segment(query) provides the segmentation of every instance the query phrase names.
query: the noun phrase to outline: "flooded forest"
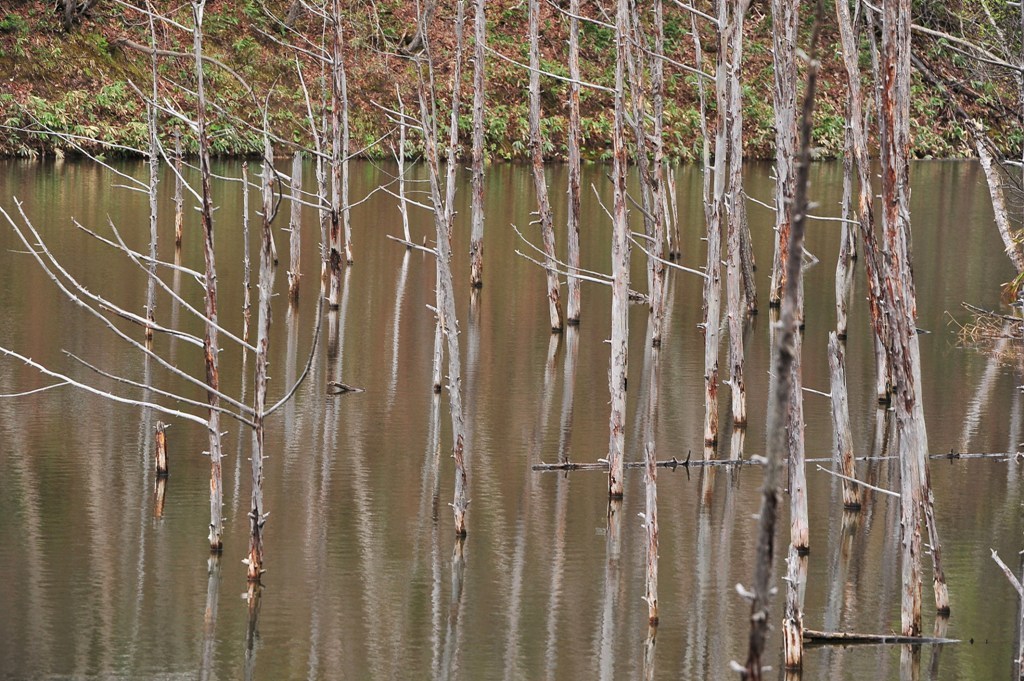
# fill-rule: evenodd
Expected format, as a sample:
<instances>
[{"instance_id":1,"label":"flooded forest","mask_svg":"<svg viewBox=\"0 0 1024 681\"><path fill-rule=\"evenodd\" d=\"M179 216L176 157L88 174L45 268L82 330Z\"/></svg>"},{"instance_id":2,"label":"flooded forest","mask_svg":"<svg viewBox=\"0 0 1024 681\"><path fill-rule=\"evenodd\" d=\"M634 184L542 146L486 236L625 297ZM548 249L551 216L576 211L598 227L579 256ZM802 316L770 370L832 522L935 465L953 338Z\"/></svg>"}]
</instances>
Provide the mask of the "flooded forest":
<instances>
[{"instance_id":1,"label":"flooded forest","mask_svg":"<svg viewBox=\"0 0 1024 681\"><path fill-rule=\"evenodd\" d=\"M1003 1L935 3L928 0L289 0L236 3L65 0L0 7L1 63L14 74L0 92L0 206L0 672L0 679L778 679L1024 679L1024 139L1024 7ZM52 85L31 65L38 11L68 51L98 39L118 60L81 62L82 78L115 67L123 80L75 100L24 95ZM132 102L107 121L93 121L93 102Z\"/></svg>"}]
</instances>

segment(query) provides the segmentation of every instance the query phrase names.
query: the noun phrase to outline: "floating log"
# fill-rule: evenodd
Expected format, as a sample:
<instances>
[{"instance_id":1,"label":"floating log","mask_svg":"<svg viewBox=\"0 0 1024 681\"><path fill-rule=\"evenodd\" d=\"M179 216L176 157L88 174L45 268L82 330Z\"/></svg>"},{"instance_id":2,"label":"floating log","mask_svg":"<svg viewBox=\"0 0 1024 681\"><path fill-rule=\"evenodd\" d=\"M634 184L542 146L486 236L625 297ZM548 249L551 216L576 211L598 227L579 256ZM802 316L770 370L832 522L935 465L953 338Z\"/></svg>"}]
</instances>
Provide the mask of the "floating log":
<instances>
[{"instance_id":1,"label":"floating log","mask_svg":"<svg viewBox=\"0 0 1024 681\"><path fill-rule=\"evenodd\" d=\"M344 383L333 381L329 381L327 385L328 395L336 395L348 393L358 393L365 392L365 389L348 385Z\"/></svg>"},{"instance_id":2,"label":"floating log","mask_svg":"<svg viewBox=\"0 0 1024 681\"><path fill-rule=\"evenodd\" d=\"M945 644L960 643L958 639L930 637L907 636L892 634L870 634L847 632L824 632L804 629L803 636L805 642L812 645L844 645L867 644L909 644L913 645L930 644Z\"/></svg>"}]
</instances>

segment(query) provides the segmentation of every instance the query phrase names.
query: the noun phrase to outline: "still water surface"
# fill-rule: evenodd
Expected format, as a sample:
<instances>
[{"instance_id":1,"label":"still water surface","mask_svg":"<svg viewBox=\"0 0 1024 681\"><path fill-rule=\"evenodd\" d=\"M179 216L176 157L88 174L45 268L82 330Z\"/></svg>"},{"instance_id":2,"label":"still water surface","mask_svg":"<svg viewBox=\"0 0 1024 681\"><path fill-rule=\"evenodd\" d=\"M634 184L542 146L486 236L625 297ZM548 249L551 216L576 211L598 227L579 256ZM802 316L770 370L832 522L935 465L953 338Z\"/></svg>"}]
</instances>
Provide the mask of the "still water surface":
<instances>
[{"instance_id":1,"label":"still water surface","mask_svg":"<svg viewBox=\"0 0 1024 681\"><path fill-rule=\"evenodd\" d=\"M728 663L745 657L748 609L733 587L751 580L761 473L757 467L659 473L661 622L653 651L646 650L641 471L627 473L625 500L610 521L603 473L538 473L530 465L560 460L595 461L607 451L609 289L585 284L581 327L550 336L541 270L513 253L524 248L509 223L531 234L532 181L527 168L498 164L488 170L485 287L474 297L468 288L468 184L460 187L455 246L470 475L469 538L458 556L448 507L453 483L447 402L430 391L434 270L429 257L385 239L402 231L395 200L380 192L352 211L356 264L345 272L342 308L327 316L309 379L267 426L266 501L266 585L257 610L244 600L249 435L229 421L225 443L225 552L213 569L207 563L208 479L205 432L182 420L170 428L171 474L161 506L153 493L151 415L65 388L0 402L0 677L7 679L207 678L214 679L520 679L731 678ZM932 452L1013 452L1022 438L1022 368L958 346L952 320L965 320L960 301L998 308L1000 284L1012 276L993 224L982 176L974 163L920 162L913 166L914 254L919 300L926 412ZM989 557L993 547L1012 565L1022 544L1021 466L987 460L932 463L953 611L946 633L965 642L921 651L921 679L1009 678L1017 613L1013 592ZM0 206L12 212L16 195L54 252L85 285L138 312L145 302L145 274L130 261L75 229L70 218L104 231L108 216L139 251L149 239L145 196L112 187L119 180L95 164L0 162ZM808 628L887 633L899 625L898 510L895 500L875 494L860 514L844 516L836 481L809 464L811 543L805 621ZM5 223L0 230L0 343L108 389L115 387L62 355L64 349L110 371L170 389L187 390L61 297ZM661 412L654 430L659 459L701 457L703 400L700 279L669 271L669 322L657 362ZM271 352L272 400L300 374L311 347L316 310L318 226L306 210L300 306L289 311L286 294L275 297ZM837 222L812 223L806 245L821 262L807 270L804 384L828 392L826 337L833 325ZM771 214L750 205L762 310L746 333L749 419L742 456L764 453L770 315L765 303L771 258ZM854 438L858 456L885 453L887 413L875 404L862 270L859 266L847 350ZM215 190L221 324L240 330L242 297L241 185L221 181ZM804 679L899 678L899 650L893 647L809 649ZM647 310L631 306L627 457L641 457L648 393ZM691 167L679 169L683 263L698 268L704 260L699 176ZM583 213L583 266L606 271L609 260L609 222L590 192ZM829 457L833 432L827 398L805 395L807 456ZM252 360L223 340L221 387L251 402ZM812 193L821 215L838 215L842 168L825 163L814 167ZM31 368L0 360L0 392L13 393L48 384ZM203 376L201 350L161 338L156 349L185 371ZM200 323L164 294L157 299L157 319L202 334ZM161 186L161 256L174 257L169 176ZM363 196L387 178L378 166L354 164L353 197ZM198 221L190 212L181 262L202 269ZM768 165L748 168L747 193L764 201L773 193ZM893 463L858 464L874 484L897 489ZM564 170L551 170L556 224L565 220ZM278 230L277 292L286 290L287 234ZM166 281L201 308L201 288L188 275ZM585 178L610 203L605 167L590 167ZM366 388L364 393L333 397L324 394L330 379ZM433 233L429 214L413 209L414 241ZM736 454L723 398L721 457ZM772 636L770 660L778 671L782 641ZM644 288L642 261L634 256L634 287ZM238 177L239 165L226 162L216 171ZM120 168L144 178L141 163Z\"/></svg>"}]
</instances>

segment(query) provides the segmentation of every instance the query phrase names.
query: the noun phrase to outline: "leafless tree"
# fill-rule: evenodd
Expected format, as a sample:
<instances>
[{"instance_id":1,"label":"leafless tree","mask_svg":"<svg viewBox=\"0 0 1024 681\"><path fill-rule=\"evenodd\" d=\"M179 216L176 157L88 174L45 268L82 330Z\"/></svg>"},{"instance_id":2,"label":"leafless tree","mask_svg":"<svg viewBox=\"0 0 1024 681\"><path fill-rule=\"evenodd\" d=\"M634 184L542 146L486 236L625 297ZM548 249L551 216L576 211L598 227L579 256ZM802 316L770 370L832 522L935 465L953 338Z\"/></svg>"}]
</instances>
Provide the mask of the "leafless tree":
<instances>
[{"instance_id":1,"label":"leafless tree","mask_svg":"<svg viewBox=\"0 0 1024 681\"><path fill-rule=\"evenodd\" d=\"M419 121L424 144L424 161L427 166L437 242L436 256L437 270L437 314L440 328L447 343L449 404L452 422L453 456L455 463L455 491L452 505L456 535L461 537L467 534L465 517L469 502L467 474L465 464L466 449L464 416L462 402L461 361L458 325L451 268L451 236L454 214L456 156L458 145L459 92L463 43L465 0L457 0L454 22L456 45L453 57L452 104L447 151L447 172L443 194L439 159L436 105L431 47L426 28L426 15L420 14L420 29L423 35L423 54L418 60L418 95L420 115Z\"/></svg>"},{"instance_id":2,"label":"leafless tree","mask_svg":"<svg viewBox=\"0 0 1024 681\"><path fill-rule=\"evenodd\" d=\"M798 291L806 220L812 120L818 68L817 49L823 11L823 0L817 0L817 15L811 39L806 92L804 96L800 127L800 142L795 185L793 221L786 263L787 281L782 302L779 338L773 361L776 378L774 399L768 415L767 438L767 461L765 466L753 587L751 594L751 629L748 655L742 678L757 680L763 679L762 658L769 625L768 608L775 549L775 526L778 508L780 463L788 448L786 444L786 422L791 402L796 396L792 378L794 365L798 360ZM799 625L799 612L787 612L787 622ZM800 637L787 635L786 640L802 646ZM793 651L792 659L800 659L799 651ZM787 660L792 658L787 650Z\"/></svg>"},{"instance_id":3,"label":"leafless tree","mask_svg":"<svg viewBox=\"0 0 1024 681\"><path fill-rule=\"evenodd\" d=\"M612 279L611 346L609 385L611 407L609 425L609 495L613 499L623 496L623 470L628 350L628 301L630 244L628 239L629 231L626 203L626 180L628 161L625 137L625 72L628 57L627 48L630 32L629 0L618 0L616 15L616 51L613 136L613 202L612 215L613 223L611 257Z\"/></svg>"},{"instance_id":4,"label":"leafless tree","mask_svg":"<svg viewBox=\"0 0 1024 681\"><path fill-rule=\"evenodd\" d=\"M545 255L546 284L550 323L552 331L561 331L563 326L563 315L560 300L559 279L555 265L555 243L552 213L549 202L547 184L544 171L544 154L541 124L540 59L539 40L540 0L529 0L529 41L530 47L529 92L529 121L532 168L538 205L538 216Z\"/></svg>"}]
</instances>

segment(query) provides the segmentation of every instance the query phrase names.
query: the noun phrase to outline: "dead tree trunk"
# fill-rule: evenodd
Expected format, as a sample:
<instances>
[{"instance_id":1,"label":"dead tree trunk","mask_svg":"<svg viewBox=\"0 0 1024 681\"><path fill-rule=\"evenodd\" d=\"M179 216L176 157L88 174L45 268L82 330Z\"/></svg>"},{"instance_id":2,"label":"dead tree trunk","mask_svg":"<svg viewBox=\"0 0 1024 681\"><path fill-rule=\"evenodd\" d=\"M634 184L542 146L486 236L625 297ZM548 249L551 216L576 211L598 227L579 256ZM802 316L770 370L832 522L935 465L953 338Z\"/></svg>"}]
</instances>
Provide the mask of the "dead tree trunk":
<instances>
[{"instance_id":1,"label":"dead tree trunk","mask_svg":"<svg viewBox=\"0 0 1024 681\"><path fill-rule=\"evenodd\" d=\"M851 150L856 166L859 187L857 213L860 234L865 244L865 252L878 250L874 234L874 223L872 185L872 174L868 144L868 133L859 63L859 53L854 26L847 3L837 1L836 8L842 53L849 93L847 125L851 136ZM876 395L880 402L888 401L888 356L881 339L885 322L880 305L882 293L879 266L876 257L867 257L864 262L869 293L869 308L871 315L876 361Z\"/></svg>"},{"instance_id":2,"label":"dead tree trunk","mask_svg":"<svg viewBox=\"0 0 1024 681\"><path fill-rule=\"evenodd\" d=\"M340 207L342 218L344 245L344 256L346 264L353 264L354 260L352 243L350 197L350 178L349 163L351 151L350 132L350 110L347 85L347 74L342 55L338 69L340 77L341 111L342 134L341 139L341 190ZM338 22L340 32L340 16Z\"/></svg>"},{"instance_id":3,"label":"dead tree trunk","mask_svg":"<svg viewBox=\"0 0 1024 681\"><path fill-rule=\"evenodd\" d=\"M406 120L404 104L398 86L396 86L396 93L399 109L400 126L399 131L399 143L396 158L398 166L399 188L399 209L402 217L403 233L406 242L411 244L411 236L409 226L408 207L406 201L405 157L406 153Z\"/></svg>"},{"instance_id":4,"label":"dead tree trunk","mask_svg":"<svg viewBox=\"0 0 1024 681\"><path fill-rule=\"evenodd\" d=\"M448 354L448 388L453 440L453 457L455 461L455 486L453 503L454 525L457 537L467 534L465 517L469 501L467 496L468 484L465 463L465 432L462 400L459 338L451 266L451 250L450 237L454 212L454 169L448 168L448 187L442 196L435 119L421 72L419 82L419 100L425 157L428 169L437 243L437 310L447 344ZM453 77L452 110L448 150L449 158L454 161L458 143L459 67L455 66ZM455 25L456 43L455 64L461 64L465 0L457 0ZM424 45L429 69L430 54L429 41ZM430 102L436 101L431 89Z\"/></svg>"},{"instance_id":5,"label":"dead tree trunk","mask_svg":"<svg viewBox=\"0 0 1024 681\"><path fill-rule=\"evenodd\" d=\"M842 482L844 508L848 510L860 509L861 503L860 488L852 480L855 476L853 444L849 412L844 354L837 335L834 331L829 338L828 348L831 383L831 399L835 445L834 452L835 466L845 477Z\"/></svg>"},{"instance_id":6,"label":"dead tree trunk","mask_svg":"<svg viewBox=\"0 0 1024 681\"><path fill-rule=\"evenodd\" d=\"M742 191L742 108L740 74L742 58L743 23L750 0L733 0L732 15L726 30L730 53L726 52L726 90L727 106L721 110L719 125L726 128L726 161L728 168L727 211L727 279L726 283L729 333L730 390L734 425L742 427L747 424L744 373L743 325L745 316L741 283L742 255L742 232L748 228L745 222L744 197Z\"/></svg>"},{"instance_id":7,"label":"dead tree trunk","mask_svg":"<svg viewBox=\"0 0 1024 681\"><path fill-rule=\"evenodd\" d=\"M325 106L321 112L322 129L318 126L315 118L309 93L301 67L297 67L297 71L303 91L307 109L307 117L315 151L314 169L315 173L318 211L318 220L320 227L320 298L326 298L328 294L330 251L330 205L328 201L327 176L325 169L323 141L326 137L327 122ZM325 13L324 18L324 34L326 34L327 17ZM325 62L321 62L322 70Z\"/></svg>"},{"instance_id":8,"label":"dead tree trunk","mask_svg":"<svg viewBox=\"0 0 1024 681\"><path fill-rule=\"evenodd\" d=\"M799 554L806 554L809 550L809 527L805 454L802 372L802 338L799 333L795 336L793 345L792 384L792 394L789 401L788 421L787 425L791 534L791 545ZM796 283L799 292L800 284L799 279ZM798 272L797 277L802 279L802 273Z\"/></svg>"},{"instance_id":9,"label":"dead tree trunk","mask_svg":"<svg viewBox=\"0 0 1024 681\"><path fill-rule=\"evenodd\" d=\"M243 309L243 328L242 337L243 341L248 342L249 338L251 315L251 294L250 290L251 272L249 226L249 179L247 162L243 162L241 170L242 180L242 200L243 270Z\"/></svg>"},{"instance_id":10,"label":"dead tree trunk","mask_svg":"<svg viewBox=\"0 0 1024 681\"><path fill-rule=\"evenodd\" d=\"M570 0L570 15L568 65L570 78L569 91L569 114L567 139L568 153L568 197L567 236L569 275L567 279L567 324L578 324L580 320L581 291L580 280L571 274L579 269L580 261L580 232L579 228L581 197L581 158L580 147L582 135L580 107L580 86L581 74L579 60L579 24L580 0Z\"/></svg>"},{"instance_id":11,"label":"dead tree trunk","mask_svg":"<svg viewBox=\"0 0 1024 681\"><path fill-rule=\"evenodd\" d=\"M843 191L841 209L841 221L840 249L836 267L835 284L836 316L836 332L839 340L846 340L848 331L848 310L852 289L854 271L853 267L856 251L855 232L849 219L853 188L853 136L850 123L851 117L849 111L851 105L847 102L847 122L844 138L843 177Z\"/></svg>"},{"instance_id":12,"label":"dead tree trunk","mask_svg":"<svg viewBox=\"0 0 1024 681\"><path fill-rule=\"evenodd\" d=\"M332 309L336 309L340 303L342 255L342 189L343 129L343 57L342 50L343 40L339 2L334 0L332 21L333 33L332 39L331 84L331 126L332 134L331 157L331 217L329 259L330 279L328 299L329 305Z\"/></svg>"},{"instance_id":13,"label":"dead tree trunk","mask_svg":"<svg viewBox=\"0 0 1024 681\"><path fill-rule=\"evenodd\" d=\"M159 181L159 146L157 116L157 103L159 96L159 77L157 68L156 45L156 34L154 20L150 16L149 25L153 54L151 60L152 100L147 103L147 117L149 137L149 204L150 240L146 306L146 318L149 323L146 328L145 335L146 345L152 347L153 335L153 326L155 322L157 244L158 236L157 224L158 216L158 203L157 196Z\"/></svg>"},{"instance_id":14,"label":"dead tree trunk","mask_svg":"<svg viewBox=\"0 0 1024 681\"><path fill-rule=\"evenodd\" d=\"M1024 250L1014 238L1005 199L1001 178L998 171L995 167L992 155L986 144L987 139L978 128L972 135L979 160L983 169L991 198L995 222L1006 252L1018 275L1024 272ZM969 120L966 125L981 126L977 123Z\"/></svg>"},{"instance_id":15,"label":"dead tree trunk","mask_svg":"<svg viewBox=\"0 0 1024 681\"><path fill-rule=\"evenodd\" d=\"M1014 677L1019 681L1024 680L1024 587L1018 578L1002 560L993 548L991 552L992 557L1016 591L1018 595L1016 630L1017 636L1017 653L1013 662Z\"/></svg>"},{"instance_id":16,"label":"dead tree trunk","mask_svg":"<svg viewBox=\"0 0 1024 681\"><path fill-rule=\"evenodd\" d=\"M884 336L892 366L901 471L901 533L903 586L901 604L901 626L903 635L921 635L921 521L923 516L930 534L934 564L936 609L945 613L949 607L941 564L941 553L932 512L927 467L927 439L923 413L918 336L916 332L916 296L912 273L909 197L910 0L884 0L882 21L882 84L880 121L883 222L887 251L885 255L883 312L889 321Z\"/></svg>"},{"instance_id":17,"label":"dead tree trunk","mask_svg":"<svg viewBox=\"0 0 1024 681\"><path fill-rule=\"evenodd\" d=\"M209 436L209 455L211 464L209 541L211 550L219 552L222 548L222 457L219 400L219 389L217 311L217 280L215 263L210 161L206 125L206 109L202 55L202 28L205 0L199 0L191 3L194 23L193 36L194 63L197 81L197 108L196 123L201 181L201 221L204 235L205 287L205 327L204 348L209 410L208 432Z\"/></svg>"},{"instance_id":18,"label":"dead tree trunk","mask_svg":"<svg viewBox=\"0 0 1024 681\"><path fill-rule=\"evenodd\" d=\"M424 0L424 4L422 14L418 19L415 33L403 50L407 54L412 54L426 49L427 39L427 32L437 5L437 0Z\"/></svg>"},{"instance_id":19,"label":"dead tree trunk","mask_svg":"<svg viewBox=\"0 0 1024 681\"><path fill-rule=\"evenodd\" d=\"M776 239L769 300L771 306L779 306L785 284L785 264L788 258L789 232L791 228L794 190L794 170L793 165L796 153L797 136L796 117L797 95L796 44L797 37L799 0L772 0L773 31L774 79L773 99L775 114L776 142Z\"/></svg>"},{"instance_id":20,"label":"dead tree trunk","mask_svg":"<svg viewBox=\"0 0 1024 681\"><path fill-rule=\"evenodd\" d=\"M649 180L654 218L654 241L650 245L657 258L652 259L652 282L650 310L653 320L651 339L652 345L659 346L662 341L665 310L665 266L661 260L664 256L667 219L667 202L665 198L664 153L663 131L664 127L664 67L663 58L665 46L663 6L661 0L653 0L652 11L654 18L654 39L653 52L649 61L653 124L653 134L649 139L652 155Z\"/></svg>"},{"instance_id":21,"label":"dead tree trunk","mask_svg":"<svg viewBox=\"0 0 1024 681\"><path fill-rule=\"evenodd\" d=\"M798 330L798 281L802 263L806 216L812 118L818 65L817 46L823 10L823 0L817 2L817 18L812 32L807 84L802 111L800 148L795 185L793 218L786 264L787 278L782 304L778 346L773 361L776 378L774 400L768 415L767 436L767 460L762 491L763 497L759 520L759 534L751 609L751 630L744 678L756 681L763 679L762 657L769 627L768 600L771 588L775 540L775 525L778 507L778 482L780 463L786 451L786 420L790 402L794 395L792 380Z\"/></svg>"},{"instance_id":22,"label":"dead tree trunk","mask_svg":"<svg viewBox=\"0 0 1024 681\"><path fill-rule=\"evenodd\" d=\"M625 139L625 106L624 73L627 58L626 45L628 38L629 0L618 0L616 16L616 52L613 139L613 223L611 257L612 280L611 347L609 386L611 402L609 429L609 495L611 499L621 498L623 493L623 470L628 344L629 231L626 204L626 177L628 160Z\"/></svg>"},{"instance_id":23,"label":"dead tree trunk","mask_svg":"<svg viewBox=\"0 0 1024 681\"><path fill-rule=\"evenodd\" d=\"M726 28L729 24L728 0L717 0L718 14L718 48L716 56L716 97L718 117L715 145L714 183L707 226L707 262L704 294L705 370L705 406L704 439L706 446L714 445L718 439L718 377L719 331L721 296L721 252L722 226L725 221L725 205L727 150L727 128L728 84L727 59L729 40Z\"/></svg>"},{"instance_id":24,"label":"dead tree trunk","mask_svg":"<svg viewBox=\"0 0 1024 681\"><path fill-rule=\"evenodd\" d=\"M69 33L72 31L75 14L75 9L77 4L77 0L63 0L63 25L65 33Z\"/></svg>"},{"instance_id":25,"label":"dead tree trunk","mask_svg":"<svg viewBox=\"0 0 1024 681\"><path fill-rule=\"evenodd\" d=\"M154 482L153 505L153 516L158 520L163 519L166 502L166 496L167 478L158 476Z\"/></svg>"},{"instance_id":26,"label":"dead tree trunk","mask_svg":"<svg viewBox=\"0 0 1024 681\"><path fill-rule=\"evenodd\" d=\"M486 25L485 10L486 0L475 0L474 33L475 41L473 86L474 90L473 109L472 184L472 220L470 254L471 273L470 278L471 287L478 288L483 285L484 190L484 133Z\"/></svg>"},{"instance_id":27,"label":"dead tree trunk","mask_svg":"<svg viewBox=\"0 0 1024 681\"><path fill-rule=\"evenodd\" d=\"M290 234L290 253L289 262L290 268L288 272L289 296L292 304L296 304L298 300L301 276L301 220L302 206L300 201L302 185L302 153L298 151L293 155L291 177L291 206L289 226Z\"/></svg>"},{"instance_id":28,"label":"dead tree trunk","mask_svg":"<svg viewBox=\"0 0 1024 681\"><path fill-rule=\"evenodd\" d=\"M175 243L176 249L180 249L182 241L183 231L183 190L182 167L183 154L180 131L174 131L174 150L175 184L173 200L175 208L174 218L175 234Z\"/></svg>"},{"instance_id":29,"label":"dead tree trunk","mask_svg":"<svg viewBox=\"0 0 1024 681\"><path fill-rule=\"evenodd\" d=\"M791 546L787 559L786 590L787 590L783 633L784 667L788 670L797 670L802 669L804 628L802 615L804 590L803 586L806 582L807 570L807 556Z\"/></svg>"},{"instance_id":30,"label":"dead tree trunk","mask_svg":"<svg viewBox=\"0 0 1024 681\"><path fill-rule=\"evenodd\" d=\"M258 583L263 572L263 529L267 515L264 510L263 497L264 419L266 409L267 373L271 311L270 303L273 285L273 263L271 223L273 219L274 203L273 186L274 180L273 151L269 138L265 136L263 178L263 220L261 233L258 322L257 331L253 421L253 447L251 457L251 503L248 515L250 528L249 550L245 562L247 566L247 578L250 584Z\"/></svg>"},{"instance_id":31,"label":"dead tree trunk","mask_svg":"<svg viewBox=\"0 0 1024 681\"><path fill-rule=\"evenodd\" d=\"M645 463L645 507L643 517L646 542L646 581L645 600L648 604L649 626L656 626L659 620L658 599L658 565L659 537L657 491L657 473L655 444L659 413L659 382L660 348L656 345L646 350L650 354L645 358L647 366L648 396L644 443ZM653 335L654 325L652 319L651 330Z\"/></svg>"},{"instance_id":32,"label":"dead tree trunk","mask_svg":"<svg viewBox=\"0 0 1024 681\"><path fill-rule=\"evenodd\" d=\"M538 219L541 229L544 250L549 316L552 331L558 332L562 331L563 322L559 291L559 281L555 263L556 258L554 234L546 180L544 174L543 143L541 127L539 27L540 0L529 0L529 26L530 60L529 92L530 96L529 115L530 140L533 176L538 205Z\"/></svg>"},{"instance_id":33,"label":"dead tree trunk","mask_svg":"<svg viewBox=\"0 0 1024 681\"><path fill-rule=\"evenodd\" d=\"M681 248L679 232L679 223L676 181L674 168L666 157L663 168L666 190L663 194L666 204L664 210L666 217L666 243L669 260L681 260Z\"/></svg>"},{"instance_id":34,"label":"dead tree trunk","mask_svg":"<svg viewBox=\"0 0 1024 681\"><path fill-rule=\"evenodd\" d=\"M145 334L145 339L148 346L152 346L153 336L153 325L155 323L157 243L158 233L157 229L158 211L157 195L159 180L159 159L156 111L157 84L154 56L153 87L153 93L154 101L148 105L148 122L150 142L149 157L149 218L150 234L149 257L146 304L146 318L149 323L146 327Z\"/></svg>"},{"instance_id":35,"label":"dead tree trunk","mask_svg":"<svg viewBox=\"0 0 1024 681\"><path fill-rule=\"evenodd\" d=\"M658 555L659 545L657 507L657 475L655 446L653 441L647 441L645 445L645 500L644 523L646 542L646 575L645 600L648 606L649 625L656 626L659 621L658 596Z\"/></svg>"},{"instance_id":36,"label":"dead tree trunk","mask_svg":"<svg viewBox=\"0 0 1024 681\"><path fill-rule=\"evenodd\" d=\"M168 477L169 471L167 452L166 426L163 422L158 421L155 427L155 460L156 476L160 478Z\"/></svg>"},{"instance_id":37,"label":"dead tree trunk","mask_svg":"<svg viewBox=\"0 0 1024 681\"><path fill-rule=\"evenodd\" d=\"M856 232L850 219L850 211L853 200L854 174L860 171L855 167L856 147L859 135L863 138L863 119L861 87L858 81L855 86L856 94L851 87L846 108L846 123L844 132L843 189L841 212L841 226L840 249L836 272L836 302L837 324L836 332L839 340L846 340L848 332L848 309L853 287L854 265L856 258ZM859 77L859 69L855 60L852 64L845 62L846 41L850 41L849 47L855 50L854 30L849 19L849 7L840 8L837 2L837 19L842 25L840 30L844 53L844 62L848 68L853 68L853 77ZM848 70L847 75L848 81L851 76ZM861 132L854 132L857 127Z\"/></svg>"},{"instance_id":38,"label":"dead tree trunk","mask_svg":"<svg viewBox=\"0 0 1024 681\"><path fill-rule=\"evenodd\" d=\"M641 206L648 246L654 257L648 257L647 277L652 328L651 343L660 346L664 313L664 267L663 263L664 239L664 222L661 180L663 110L664 106L663 95L664 84L661 54L663 50L663 27L661 23L661 2L652 2L656 32L654 49L649 49L636 3L631 5L630 18L630 39L626 47L631 113L630 119L636 141L635 159L641 183ZM645 86L645 51L650 53L650 84ZM647 123L649 117L653 123L653 128L649 130ZM646 110L648 97L651 102L651 111Z\"/></svg>"},{"instance_id":39,"label":"dead tree trunk","mask_svg":"<svg viewBox=\"0 0 1024 681\"><path fill-rule=\"evenodd\" d=\"M884 272L887 295L885 312L893 317L886 342L890 344L894 372L901 487L901 562L903 587L901 601L901 630L904 635L916 636L921 634L921 545L920 519L921 499L916 481L920 480L919 451L925 444L917 439L924 434L913 418L917 398L910 356L912 343L917 344L912 325L914 288L909 276L907 233L909 226L909 205L900 205L909 198L909 166L903 141L909 142L909 121L902 97L909 96L903 85L909 85L910 34L909 30L909 0L886 0L883 4L882 27L882 60L879 71L882 78L880 124L883 206L883 229L888 258ZM899 18L902 12L908 15L906 23Z\"/></svg>"},{"instance_id":40,"label":"dead tree trunk","mask_svg":"<svg viewBox=\"0 0 1024 681\"><path fill-rule=\"evenodd\" d=\"M454 206L456 191L458 136L458 121L460 113L464 24L464 2L460 2L457 8L455 31L456 37L455 53L453 57L451 107L449 126L449 138L446 153L445 193L442 203L434 205L442 206L449 248L450 247L454 218ZM435 329L434 364L434 393L440 392L442 388L443 347L445 338L449 331L439 297L437 309L437 323ZM437 269L436 281L438 296L442 288L441 270ZM430 60L429 41L424 48Z\"/></svg>"}]
</instances>

